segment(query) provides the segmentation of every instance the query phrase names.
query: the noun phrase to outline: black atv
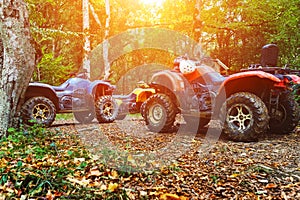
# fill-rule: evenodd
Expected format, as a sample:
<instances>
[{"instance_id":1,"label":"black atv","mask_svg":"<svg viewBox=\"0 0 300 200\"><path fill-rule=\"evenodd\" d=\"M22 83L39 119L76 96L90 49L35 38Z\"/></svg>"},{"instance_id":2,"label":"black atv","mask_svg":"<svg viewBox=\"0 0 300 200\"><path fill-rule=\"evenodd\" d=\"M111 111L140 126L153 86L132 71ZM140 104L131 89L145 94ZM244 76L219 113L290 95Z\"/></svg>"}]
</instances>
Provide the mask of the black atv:
<instances>
[{"instance_id":1,"label":"black atv","mask_svg":"<svg viewBox=\"0 0 300 200\"><path fill-rule=\"evenodd\" d=\"M86 75L83 73L75 77L69 79L60 86L52 86L52 85L34 82L29 84L25 94L25 101L21 109L21 115L23 123L30 125L37 123L46 126L50 126L55 119L57 113L73 113L76 120L81 123L90 123L96 117L99 123L106 123L113 122L117 115L117 106L116 102L112 97L112 93L115 88L116 87L105 81L97 80L92 82L88 80Z\"/></svg>"}]
</instances>

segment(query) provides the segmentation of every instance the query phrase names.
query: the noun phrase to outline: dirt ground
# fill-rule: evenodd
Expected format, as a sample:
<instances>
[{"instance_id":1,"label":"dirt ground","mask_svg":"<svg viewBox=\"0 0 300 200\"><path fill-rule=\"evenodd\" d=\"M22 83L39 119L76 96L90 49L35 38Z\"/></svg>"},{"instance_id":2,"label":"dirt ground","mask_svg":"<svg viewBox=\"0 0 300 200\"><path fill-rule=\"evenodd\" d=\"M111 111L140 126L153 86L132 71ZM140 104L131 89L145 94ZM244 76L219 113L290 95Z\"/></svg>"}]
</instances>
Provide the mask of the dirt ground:
<instances>
[{"instance_id":1,"label":"dirt ground","mask_svg":"<svg viewBox=\"0 0 300 200\"><path fill-rule=\"evenodd\" d=\"M206 129L197 134L189 132L183 125L178 133L154 133L149 131L141 119L127 116L124 120L118 120L109 124L98 124L96 121L90 124L80 124L72 120L57 120L51 128L56 130L70 132L78 135L83 143L96 159L102 159L109 166L117 169L119 174L123 169L125 176L117 179L118 183L128 192L128 196L132 199L224 199L300 199L300 127L298 126L294 132L287 135L270 134L262 135L259 141L246 143L229 141L219 133L221 129L217 127L209 127L214 130L209 135ZM160 173L152 173L158 171Z\"/></svg>"}]
</instances>

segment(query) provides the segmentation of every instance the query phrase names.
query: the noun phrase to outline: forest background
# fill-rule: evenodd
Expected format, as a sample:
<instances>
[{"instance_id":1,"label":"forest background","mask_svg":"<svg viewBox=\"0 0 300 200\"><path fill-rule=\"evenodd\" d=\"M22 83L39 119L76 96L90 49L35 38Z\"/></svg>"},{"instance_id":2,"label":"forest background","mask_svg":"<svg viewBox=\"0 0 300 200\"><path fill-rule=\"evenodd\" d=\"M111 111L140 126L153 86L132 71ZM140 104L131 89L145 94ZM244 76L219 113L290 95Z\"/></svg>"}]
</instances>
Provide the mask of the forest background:
<instances>
[{"instance_id":1,"label":"forest background","mask_svg":"<svg viewBox=\"0 0 300 200\"><path fill-rule=\"evenodd\" d=\"M187 36L201 43L202 47L211 58L217 58L230 68L230 72L235 72L242 68L246 68L253 63L260 63L261 48L266 44L271 43L277 44L280 50L280 58L277 66L283 66L287 64L294 68L299 68L300 64L299 52L300 42L300 2L296 0L223 0L169 0L149 2L141 0L90 0L90 28L83 30L83 17L82 0L26 0L30 13L31 31L43 55L41 62L36 66L33 77L34 81L44 82L55 85L59 85L75 73L82 71L84 55L84 39L88 34L91 44L91 51L106 39L110 38L129 30L137 28L161 28L171 30ZM111 69L114 73L109 76L110 81L114 84L119 81L121 77L131 69L144 63L159 63L163 65L172 67L172 62L177 55L157 49L143 49L132 51L109 63ZM104 74L99 74L92 79L103 79ZM107 2L109 2L109 14L107 10ZM106 22L109 16L109 24Z\"/></svg>"}]
</instances>

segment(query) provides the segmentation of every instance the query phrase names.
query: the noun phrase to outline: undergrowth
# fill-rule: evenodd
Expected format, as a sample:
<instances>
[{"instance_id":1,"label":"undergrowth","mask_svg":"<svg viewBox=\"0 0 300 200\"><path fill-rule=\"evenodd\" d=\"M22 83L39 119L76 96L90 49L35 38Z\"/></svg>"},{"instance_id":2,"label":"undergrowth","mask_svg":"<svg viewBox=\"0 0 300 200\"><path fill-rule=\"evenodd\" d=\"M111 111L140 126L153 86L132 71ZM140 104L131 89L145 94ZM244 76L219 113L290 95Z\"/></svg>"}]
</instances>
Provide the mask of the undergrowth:
<instances>
[{"instance_id":1,"label":"undergrowth","mask_svg":"<svg viewBox=\"0 0 300 200\"><path fill-rule=\"evenodd\" d=\"M91 159L89 154L85 149L78 138L73 134L62 133L58 131L50 131L42 127L36 125L26 129L22 128L19 130L12 128L9 129L9 136L0 138L0 199L30 199L35 198L58 199L128 199L125 191L116 187L108 187L103 182L103 185L99 184L95 187L86 179L93 179L93 177L88 177L91 169L96 169L102 172L107 171L103 165ZM94 177L98 179L97 182L101 184L101 178L106 180L110 178L104 175L101 177Z\"/></svg>"}]
</instances>

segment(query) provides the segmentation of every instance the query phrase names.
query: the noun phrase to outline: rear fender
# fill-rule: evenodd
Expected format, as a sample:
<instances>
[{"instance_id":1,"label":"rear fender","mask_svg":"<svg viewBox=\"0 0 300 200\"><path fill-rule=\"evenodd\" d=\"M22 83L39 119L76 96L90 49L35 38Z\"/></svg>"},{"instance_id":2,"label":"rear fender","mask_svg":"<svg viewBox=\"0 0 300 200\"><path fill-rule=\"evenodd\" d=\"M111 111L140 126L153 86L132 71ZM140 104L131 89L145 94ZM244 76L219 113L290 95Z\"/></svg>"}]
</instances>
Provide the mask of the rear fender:
<instances>
[{"instance_id":1,"label":"rear fender","mask_svg":"<svg viewBox=\"0 0 300 200\"><path fill-rule=\"evenodd\" d=\"M152 77L150 87L151 87L155 88L157 92L160 92L168 95L172 100L177 107L181 107L182 109L186 109L186 106L189 106L189 103L194 95L195 95L190 84L186 78L181 74L175 71L165 70L154 74Z\"/></svg>"},{"instance_id":2,"label":"rear fender","mask_svg":"<svg viewBox=\"0 0 300 200\"><path fill-rule=\"evenodd\" d=\"M293 83L296 84L300 84L300 77L296 75L292 74L288 74L290 75L286 75L291 78Z\"/></svg>"},{"instance_id":3,"label":"rear fender","mask_svg":"<svg viewBox=\"0 0 300 200\"><path fill-rule=\"evenodd\" d=\"M281 84L283 81L273 75L272 74L260 71L246 71L248 72L243 72L231 75L223 82L219 89L218 94L216 100L215 111L218 112L225 101L229 97L233 94L239 92L249 92L254 94L263 99L264 99L264 95L268 92L273 88L278 87L282 87L283 85Z\"/></svg>"},{"instance_id":4,"label":"rear fender","mask_svg":"<svg viewBox=\"0 0 300 200\"><path fill-rule=\"evenodd\" d=\"M174 92L183 91L185 90L185 84L184 77L180 74L176 72L168 70L164 70L159 72L158 72L153 75L151 81L153 83L164 86L165 87Z\"/></svg>"}]
</instances>

